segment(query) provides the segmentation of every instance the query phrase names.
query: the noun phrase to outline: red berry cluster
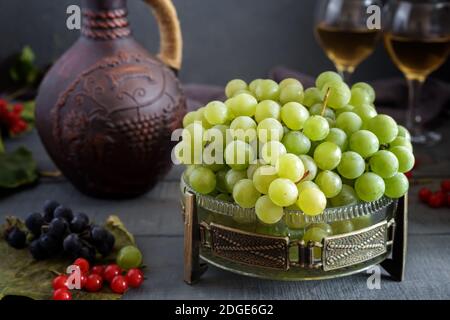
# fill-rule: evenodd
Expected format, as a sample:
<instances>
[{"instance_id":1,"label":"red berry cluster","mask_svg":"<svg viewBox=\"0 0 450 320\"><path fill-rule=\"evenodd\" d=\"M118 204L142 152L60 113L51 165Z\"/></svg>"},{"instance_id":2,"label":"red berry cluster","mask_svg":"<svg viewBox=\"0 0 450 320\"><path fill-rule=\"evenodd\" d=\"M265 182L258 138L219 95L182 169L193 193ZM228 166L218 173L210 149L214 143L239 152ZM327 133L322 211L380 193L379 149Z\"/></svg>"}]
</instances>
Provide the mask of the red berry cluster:
<instances>
[{"instance_id":1,"label":"red berry cluster","mask_svg":"<svg viewBox=\"0 0 450 320\"><path fill-rule=\"evenodd\" d=\"M139 269L134 268L125 273L117 264L103 265L97 265L90 268L89 262L85 259L79 258L72 264L79 267L81 272L81 278L80 280L81 288L89 292L97 292L101 290L105 282L109 283L111 290L115 293L122 294L127 291L129 287L136 288L142 284L144 280L143 272ZM53 295L53 300L71 300L72 296L67 285L68 276L64 275L60 275L53 279L52 285L54 290Z\"/></svg>"},{"instance_id":2,"label":"red berry cluster","mask_svg":"<svg viewBox=\"0 0 450 320\"><path fill-rule=\"evenodd\" d=\"M427 204L433 208L438 208L446 206L450 206L450 180L446 179L441 182L441 190L434 192L429 189L425 187L420 189L418 194L421 201Z\"/></svg>"},{"instance_id":3,"label":"red berry cluster","mask_svg":"<svg viewBox=\"0 0 450 320\"><path fill-rule=\"evenodd\" d=\"M27 130L29 125L23 120L21 116L24 109L23 104L15 104L9 107L7 101L3 99L0 99L0 127L3 126L13 135L17 135Z\"/></svg>"}]
</instances>

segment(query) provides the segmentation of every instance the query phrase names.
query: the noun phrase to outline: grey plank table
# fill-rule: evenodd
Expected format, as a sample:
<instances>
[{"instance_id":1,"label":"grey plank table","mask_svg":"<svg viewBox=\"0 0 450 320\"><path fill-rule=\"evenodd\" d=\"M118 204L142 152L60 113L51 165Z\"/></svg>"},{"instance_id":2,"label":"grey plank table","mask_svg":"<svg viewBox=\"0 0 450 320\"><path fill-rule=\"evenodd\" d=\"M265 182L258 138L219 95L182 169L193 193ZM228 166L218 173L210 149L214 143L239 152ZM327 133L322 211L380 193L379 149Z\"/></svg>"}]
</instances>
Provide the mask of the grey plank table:
<instances>
[{"instance_id":1,"label":"grey plank table","mask_svg":"<svg viewBox=\"0 0 450 320\"><path fill-rule=\"evenodd\" d=\"M416 179L412 186L409 207L409 245L406 280L401 283L393 282L387 276L382 278L381 289L368 289L367 284L368 274L363 273L339 279L307 282L285 282L262 280L241 276L211 267L199 283L193 286L186 285L183 281L183 225L180 213L178 184L182 168L176 168L148 194L137 199L124 201L107 201L90 198L81 194L64 179L44 179L36 186L0 199L0 220L3 221L5 216L13 214L24 218L28 212L38 210L46 199L55 199L77 210L85 212L98 221L104 220L107 215L114 213L119 215L129 229L135 234L139 246L144 254L145 264L149 266L148 279L141 288L129 291L124 298L129 299L337 299L450 299L450 210L446 209L433 210L418 202L416 193L423 184L437 189L441 178L450 176L450 143L449 138L450 122L440 129L444 136L444 143L429 149L415 148L420 164L414 173ZM55 170L54 166L47 156L36 134L32 133L17 140L6 142L7 149L12 149L22 144L28 146L34 153L41 170Z\"/></svg>"}]
</instances>

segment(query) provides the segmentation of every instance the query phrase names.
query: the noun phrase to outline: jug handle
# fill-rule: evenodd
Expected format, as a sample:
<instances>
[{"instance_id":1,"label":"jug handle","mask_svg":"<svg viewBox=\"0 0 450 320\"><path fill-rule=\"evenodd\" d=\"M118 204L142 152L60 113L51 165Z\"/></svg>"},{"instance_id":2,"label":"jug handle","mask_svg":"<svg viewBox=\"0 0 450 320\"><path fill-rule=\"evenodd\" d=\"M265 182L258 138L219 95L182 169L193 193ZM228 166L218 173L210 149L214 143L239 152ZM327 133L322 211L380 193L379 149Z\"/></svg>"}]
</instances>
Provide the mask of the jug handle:
<instances>
[{"instance_id":1,"label":"jug handle","mask_svg":"<svg viewBox=\"0 0 450 320\"><path fill-rule=\"evenodd\" d=\"M144 2L150 5L158 24L160 36L160 52L158 55L159 59L171 68L177 71L180 69L182 62L182 47L183 47L181 30L179 21L176 10L171 0L144 0Z\"/></svg>"}]
</instances>

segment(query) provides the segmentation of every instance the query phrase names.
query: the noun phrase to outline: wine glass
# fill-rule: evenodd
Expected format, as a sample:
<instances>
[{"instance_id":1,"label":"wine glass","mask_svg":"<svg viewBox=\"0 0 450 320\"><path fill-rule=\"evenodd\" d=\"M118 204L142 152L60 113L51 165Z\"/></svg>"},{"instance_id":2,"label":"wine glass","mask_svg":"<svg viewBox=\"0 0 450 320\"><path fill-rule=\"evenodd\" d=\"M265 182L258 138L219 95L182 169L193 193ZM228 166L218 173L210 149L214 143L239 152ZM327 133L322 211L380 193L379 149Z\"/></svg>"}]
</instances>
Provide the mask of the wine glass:
<instances>
[{"instance_id":1,"label":"wine glass","mask_svg":"<svg viewBox=\"0 0 450 320\"><path fill-rule=\"evenodd\" d=\"M385 8L383 28L385 46L393 62L403 73L407 80L409 93L409 103L405 125L410 131L413 142L430 145L440 140L442 136L435 132L424 130L422 120L417 110L421 87L429 74L439 68L445 61L450 51L450 1L422 1L402 0L400 1L391 1Z\"/></svg>"},{"instance_id":2,"label":"wine glass","mask_svg":"<svg viewBox=\"0 0 450 320\"><path fill-rule=\"evenodd\" d=\"M381 9L382 3L378 0L319 0L317 7L315 33L318 41L329 58L334 63L337 70L347 83L356 67L374 51L381 30L377 29L369 29L367 23L369 16L368 10L371 5L378 5Z\"/></svg>"}]
</instances>

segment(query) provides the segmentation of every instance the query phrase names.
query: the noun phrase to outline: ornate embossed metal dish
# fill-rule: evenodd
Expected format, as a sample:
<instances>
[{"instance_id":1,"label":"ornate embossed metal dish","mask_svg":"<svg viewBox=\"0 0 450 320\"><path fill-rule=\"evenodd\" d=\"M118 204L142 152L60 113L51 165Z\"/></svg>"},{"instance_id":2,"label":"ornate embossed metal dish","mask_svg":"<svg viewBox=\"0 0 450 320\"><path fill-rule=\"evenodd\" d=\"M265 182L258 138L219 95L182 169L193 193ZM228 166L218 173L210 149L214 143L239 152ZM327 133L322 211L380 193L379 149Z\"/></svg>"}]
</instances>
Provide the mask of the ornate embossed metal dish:
<instances>
[{"instance_id":1,"label":"ornate embossed metal dish","mask_svg":"<svg viewBox=\"0 0 450 320\"><path fill-rule=\"evenodd\" d=\"M190 284L196 281L206 269L206 265L201 260L226 270L245 275L269 279L286 280L310 280L331 278L358 273L380 263L396 280L403 280L406 248L406 213L405 198L394 200L384 197L374 202L327 209L321 215L310 217L299 211L287 210L284 219L274 226L267 226L257 221L254 209L244 209L236 204L216 199L210 196L195 193L182 177L181 182L182 204L185 223L185 281ZM304 232L309 228L325 223L335 229L320 242L306 242L302 240ZM351 226L340 233L333 227L343 223Z\"/></svg>"}]
</instances>

